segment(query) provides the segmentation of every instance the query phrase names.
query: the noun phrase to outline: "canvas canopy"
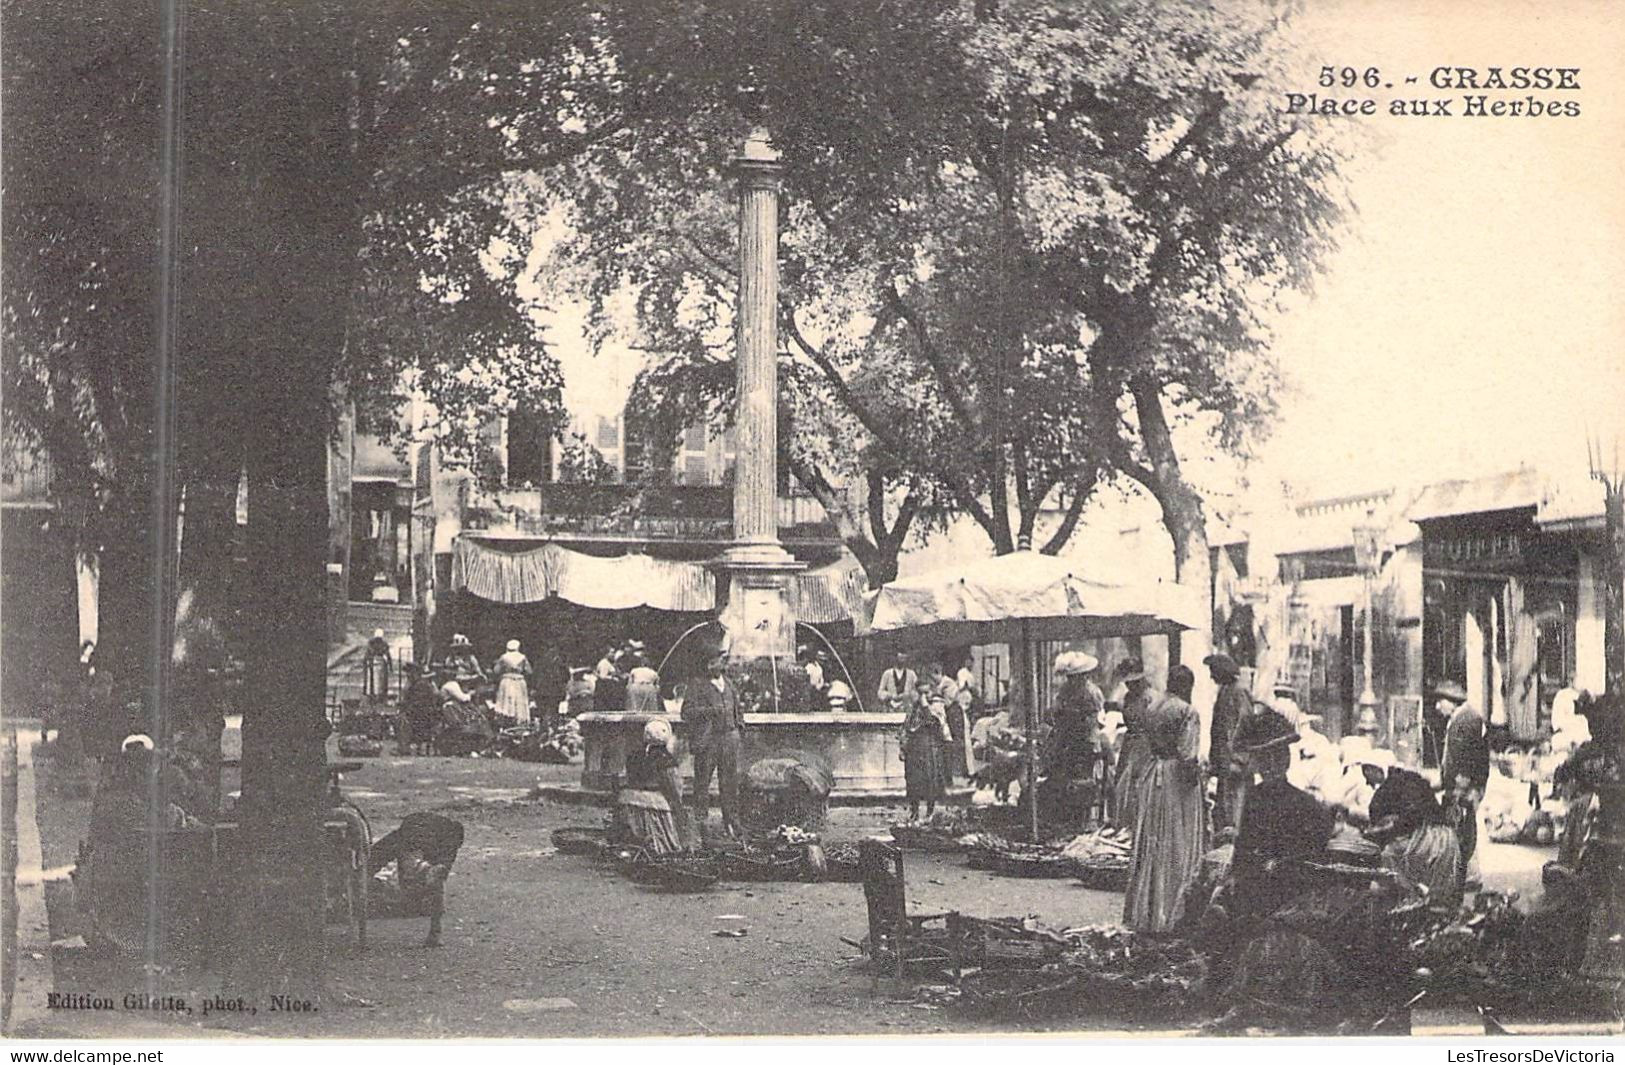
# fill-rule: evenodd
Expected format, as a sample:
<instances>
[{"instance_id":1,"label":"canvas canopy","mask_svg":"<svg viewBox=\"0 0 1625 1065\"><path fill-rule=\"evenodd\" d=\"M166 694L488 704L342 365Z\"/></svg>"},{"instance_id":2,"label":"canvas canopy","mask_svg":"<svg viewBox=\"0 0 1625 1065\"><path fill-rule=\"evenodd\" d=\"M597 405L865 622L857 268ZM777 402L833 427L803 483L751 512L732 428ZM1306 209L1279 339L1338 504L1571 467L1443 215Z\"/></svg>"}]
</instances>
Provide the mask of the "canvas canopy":
<instances>
[{"instance_id":1,"label":"canvas canopy","mask_svg":"<svg viewBox=\"0 0 1625 1065\"><path fill-rule=\"evenodd\" d=\"M673 611L710 612L717 604L716 573L703 562L662 560L639 554L608 558L575 551L555 543L485 541L465 535L458 538L453 551L452 586L491 601L512 604L535 602L554 597L582 606L601 609L623 609L644 606ZM863 571L847 561L795 574L791 591L797 620L818 624L843 621L862 609Z\"/></svg>"},{"instance_id":2,"label":"canvas canopy","mask_svg":"<svg viewBox=\"0 0 1625 1065\"><path fill-rule=\"evenodd\" d=\"M866 632L889 643L929 646L1066 640L1100 636L1127 636L1161 634L1208 627L1207 607L1188 589L1163 581L1111 581L1083 575L1077 561L1028 551L1020 551L891 582L875 593Z\"/></svg>"}]
</instances>

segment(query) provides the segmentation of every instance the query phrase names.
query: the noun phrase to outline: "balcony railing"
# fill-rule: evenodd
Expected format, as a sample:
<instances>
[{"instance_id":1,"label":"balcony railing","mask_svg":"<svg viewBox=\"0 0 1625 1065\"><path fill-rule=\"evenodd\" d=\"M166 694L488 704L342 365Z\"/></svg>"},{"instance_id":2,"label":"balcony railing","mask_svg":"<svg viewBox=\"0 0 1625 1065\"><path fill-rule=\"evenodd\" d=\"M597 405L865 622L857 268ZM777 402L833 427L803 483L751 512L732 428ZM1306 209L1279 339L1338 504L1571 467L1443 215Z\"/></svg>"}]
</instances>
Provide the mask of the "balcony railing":
<instances>
[{"instance_id":1,"label":"balcony railing","mask_svg":"<svg viewBox=\"0 0 1625 1065\"><path fill-rule=\"evenodd\" d=\"M726 486L647 486L616 484L555 484L534 488L501 490L493 494L475 493L463 521L465 529L504 529L537 536L577 535L630 537L638 539L728 541L732 535L732 489ZM780 497L778 511L781 538L794 541L833 540L837 537L818 502L808 497Z\"/></svg>"}]
</instances>

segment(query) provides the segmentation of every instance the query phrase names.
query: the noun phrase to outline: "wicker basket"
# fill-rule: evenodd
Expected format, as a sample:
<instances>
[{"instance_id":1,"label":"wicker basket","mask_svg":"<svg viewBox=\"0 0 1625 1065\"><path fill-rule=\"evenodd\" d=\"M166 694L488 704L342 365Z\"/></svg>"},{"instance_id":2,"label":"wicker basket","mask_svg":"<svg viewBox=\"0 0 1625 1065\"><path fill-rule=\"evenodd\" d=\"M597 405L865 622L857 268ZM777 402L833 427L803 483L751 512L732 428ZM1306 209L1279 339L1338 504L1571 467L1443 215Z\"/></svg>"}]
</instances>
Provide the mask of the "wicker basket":
<instances>
[{"instance_id":1,"label":"wicker basket","mask_svg":"<svg viewBox=\"0 0 1625 1065\"><path fill-rule=\"evenodd\" d=\"M1126 890L1128 881L1129 863L1125 861L1074 861L1074 873L1079 883L1094 890L1122 892Z\"/></svg>"},{"instance_id":2,"label":"wicker basket","mask_svg":"<svg viewBox=\"0 0 1625 1065\"><path fill-rule=\"evenodd\" d=\"M1065 973L991 969L966 978L961 985L960 1007L969 1012L988 1015L1032 1017L1044 1016L1066 1011L1075 1005L1078 981L1076 976Z\"/></svg>"},{"instance_id":3,"label":"wicker basket","mask_svg":"<svg viewBox=\"0 0 1625 1065\"><path fill-rule=\"evenodd\" d=\"M608 846L607 834L605 830L597 828L560 828L552 831L551 839L554 846L560 853L588 856L601 856Z\"/></svg>"},{"instance_id":4,"label":"wicker basket","mask_svg":"<svg viewBox=\"0 0 1625 1065\"><path fill-rule=\"evenodd\" d=\"M824 846L825 862L825 871L823 879L827 882L848 883L861 883L863 878L856 845L851 843L837 843Z\"/></svg>"},{"instance_id":5,"label":"wicker basket","mask_svg":"<svg viewBox=\"0 0 1625 1065\"><path fill-rule=\"evenodd\" d=\"M1076 870L1073 860L1056 853L1039 854L1022 851L993 851L991 858L991 870L1001 875L1026 878L1061 879L1073 876Z\"/></svg>"},{"instance_id":6,"label":"wicker basket","mask_svg":"<svg viewBox=\"0 0 1625 1065\"><path fill-rule=\"evenodd\" d=\"M805 879L805 862L802 852L746 851L736 851L722 854L718 861L720 875L731 881L752 882L781 882Z\"/></svg>"},{"instance_id":7,"label":"wicker basket","mask_svg":"<svg viewBox=\"0 0 1625 1065\"><path fill-rule=\"evenodd\" d=\"M716 884L720 877L717 860L682 856L654 858L639 850L623 862L623 870L635 882L668 890L689 892L706 890Z\"/></svg>"},{"instance_id":8,"label":"wicker basket","mask_svg":"<svg viewBox=\"0 0 1625 1065\"><path fill-rule=\"evenodd\" d=\"M893 840L903 847L909 849L943 853L957 852L962 849L956 838L934 830L907 825L893 824L890 829Z\"/></svg>"}]
</instances>

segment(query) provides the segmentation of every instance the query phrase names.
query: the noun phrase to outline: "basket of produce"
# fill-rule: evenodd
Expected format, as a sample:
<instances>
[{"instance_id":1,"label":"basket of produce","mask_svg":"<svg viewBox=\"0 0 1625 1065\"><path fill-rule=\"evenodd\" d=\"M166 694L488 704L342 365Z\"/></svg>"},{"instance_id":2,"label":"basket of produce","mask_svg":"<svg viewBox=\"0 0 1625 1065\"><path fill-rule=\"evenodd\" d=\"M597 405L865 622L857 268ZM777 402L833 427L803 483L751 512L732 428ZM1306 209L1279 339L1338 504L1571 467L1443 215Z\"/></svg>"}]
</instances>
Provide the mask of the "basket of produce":
<instances>
[{"instance_id":1,"label":"basket of produce","mask_svg":"<svg viewBox=\"0 0 1625 1065\"><path fill-rule=\"evenodd\" d=\"M1072 860L1073 874L1081 885L1095 890L1120 892L1126 890L1128 882L1129 864L1128 859L1110 858L1096 858L1084 860Z\"/></svg>"},{"instance_id":2,"label":"basket of produce","mask_svg":"<svg viewBox=\"0 0 1625 1065\"><path fill-rule=\"evenodd\" d=\"M803 879L805 865L803 849L787 849L771 850L749 849L722 853L717 860L720 875L731 881L754 882L783 882Z\"/></svg>"},{"instance_id":3,"label":"basket of produce","mask_svg":"<svg viewBox=\"0 0 1625 1065\"><path fill-rule=\"evenodd\" d=\"M844 842L831 844L823 847L824 863L823 879L828 882L849 883L861 883L863 878L859 862L859 850L857 844Z\"/></svg>"},{"instance_id":4,"label":"basket of produce","mask_svg":"<svg viewBox=\"0 0 1625 1065\"><path fill-rule=\"evenodd\" d=\"M1078 977L1071 973L1047 968L1042 970L1012 969L989 969L964 977L956 1007L974 1014L1025 1017L1040 1017L1068 1011L1077 1000Z\"/></svg>"},{"instance_id":5,"label":"basket of produce","mask_svg":"<svg viewBox=\"0 0 1625 1065\"><path fill-rule=\"evenodd\" d=\"M987 851L991 870L1001 875L1016 877L1060 879L1074 875L1075 867L1073 860L1056 851L1036 845L1011 843L999 848L991 848Z\"/></svg>"},{"instance_id":6,"label":"basket of produce","mask_svg":"<svg viewBox=\"0 0 1625 1065\"><path fill-rule=\"evenodd\" d=\"M966 854L968 866L973 869L993 871L996 852L1010 846L1012 841L1004 837L984 832L977 832L961 837L957 841L961 850Z\"/></svg>"},{"instance_id":7,"label":"basket of produce","mask_svg":"<svg viewBox=\"0 0 1625 1065\"><path fill-rule=\"evenodd\" d=\"M916 824L893 824L890 829L892 838L899 846L909 849L933 852L956 852L961 849L958 834Z\"/></svg>"},{"instance_id":8,"label":"basket of produce","mask_svg":"<svg viewBox=\"0 0 1625 1065\"><path fill-rule=\"evenodd\" d=\"M712 858L681 855L654 857L639 849L628 853L624 851L621 859L623 871L635 882L672 891L703 891L714 885L721 878L718 861Z\"/></svg>"},{"instance_id":9,"label":"basket of produce","mask_svg":"<svg viewBox=\"0 0 1625 1065\"><path fill-rule=\"evenodd\" d=\"M364 735L344 735L339 738L338 745L338 752L341 757L379 757L383 751L383 743Z\"/></svg>"},{"instance_id":10,"label":"basket of produce","mask_svg":"<svg viewBox=\"0 0 1625 1065\"><path fill-rule=\"evenodd\" d=\"M551 834L552 843L559 852L574 855L599 856L608 846L607 832L600 828L567 827L553 830Z\"/></svg>"}]
</instances>

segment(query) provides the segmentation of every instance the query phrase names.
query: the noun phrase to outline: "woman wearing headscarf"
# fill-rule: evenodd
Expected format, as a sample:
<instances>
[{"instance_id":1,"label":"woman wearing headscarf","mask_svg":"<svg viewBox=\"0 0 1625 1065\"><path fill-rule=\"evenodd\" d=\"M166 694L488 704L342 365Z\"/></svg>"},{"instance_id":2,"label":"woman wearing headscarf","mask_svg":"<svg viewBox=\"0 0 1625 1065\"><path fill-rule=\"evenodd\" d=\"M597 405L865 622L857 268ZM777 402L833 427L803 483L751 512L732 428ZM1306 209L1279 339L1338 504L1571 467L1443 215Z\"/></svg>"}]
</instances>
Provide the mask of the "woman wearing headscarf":
<instances>
[{"instance_id":1,"label":"woman wearing headscarf","mask_svg":"<svg viewBox=\"0 0 1625 1065\"><path fill-rule=\"evenodd\" d=\"M1140 931L1164 931L1172 925L1182 892L1198 873L1203 847L1202 775L1199 763L1200 719L1189 701L1194 685L1194 675L1188 667L1178 666L1169 673L1168 692L1144 717L1149 761L1141 776L1136 801L1136 818L1124 913L1125 924Z\"/></svg>"},{"instance_id":2,"label":"woman wearing headscarf","mask_svg":"<svg viewBox=\"0 0 1625 1065\"><path fill-rule=\"evenodd\" d=\"M946 702L940 695L926 697L922 692L922 698L911 705L902 730L900 756L905 764L905 790L910 806L910 821L918 818L920 801L925 801L927 817L934 814L937 801L944 796L944 747L952 740L946 717Z\"/></svg>"},{"instance_id":3,"label":"woman wearing headscarf","mask_svg":"<svg viewBox=\"0 0 1625 1065\"><path fill-rule=\"evenodd\" d=\"M494 671L498 679L496 698L496 712L512 718L521 724L527 724L531 718L530 708L529 679L532 674L532 668L528 659L521 651L521 642L515 638L507 641L505 653L498 658L494 665Z\"/></svg>"},{"instance_id":4,"label":"woman wearing headscarf","mask_svg":"<svg viewBox=\"0 0 1625 1065\"><path fill-rule=\"evenodd\" d=\"M1369 804L1370 824L1365 835L1381 846L1380 863L1409 882L1426 888L1428 902L1453 908L1460 900L1460 850L1458 840L1428 781L1409 770L1393 769L1376 791Z\"/></svg>"},{"instance_id":5,"label":"woman wearing headscarf","mask_svg":"<svg viewBox=\"0 0 1625 1065\"><path fill-rule=\"evenodd\" d=\"M387 703L390 691L390 677L392 661L392 653L383 629L376 628L369 639L363 661L363 671L364 695L371 704Z\"/></svg>"},{"instance_id":6,"label":"woman wearing headscarf","mask_svg":"<svg viewBox=\"0 0 1625 1065\"><path fill-rule=\"evenodd\" d=\"M660 713L662 709L660 698L660 677L658 672L649 666L643 651L631 652L628 662L625 708L627 712L647 714Z\"/></svg>"},{"instance_id":7,"label":"woman wearing headscarf","mask_svg":"<svg viewBox=\"0 0 1625 1065\"><path fill-rule=\"evenodd\" d=\"M627 754L624 783L618 794L614 817L616 836L622 840L639 845L655 855L673 854L684 850L688 836L675 754L675 740L670 724L662 719L645 724L641 746Z\"/></svg>"}]
</instances>

